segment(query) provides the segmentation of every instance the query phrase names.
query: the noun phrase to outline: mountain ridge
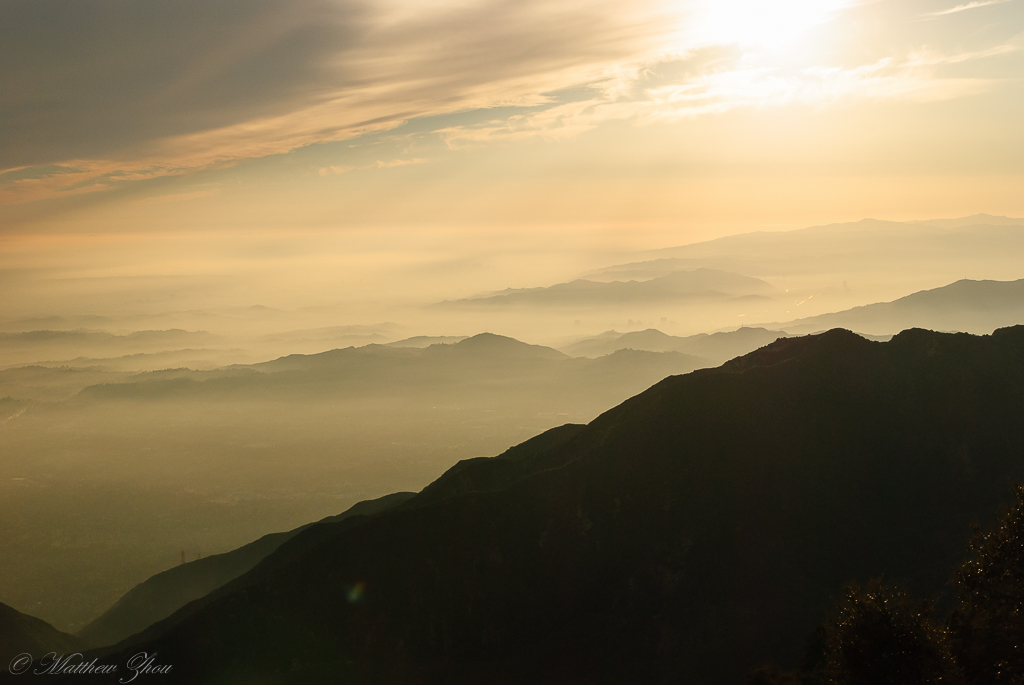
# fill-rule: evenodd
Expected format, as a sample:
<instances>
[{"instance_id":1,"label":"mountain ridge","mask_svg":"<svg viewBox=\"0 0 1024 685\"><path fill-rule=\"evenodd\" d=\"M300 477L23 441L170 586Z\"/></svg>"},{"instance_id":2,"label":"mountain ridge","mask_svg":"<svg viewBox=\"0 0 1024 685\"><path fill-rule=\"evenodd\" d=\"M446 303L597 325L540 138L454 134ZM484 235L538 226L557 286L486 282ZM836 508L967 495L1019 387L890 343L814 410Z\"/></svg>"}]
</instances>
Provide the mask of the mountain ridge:
<instances>
[{"instance_id":1,"label":"mountain ridge","mask_svg":"<svg viewBox=\"0 0 1024 685\"><path fill-rule=\"evenodd\" d=\"M546 287L507 290L487 295L437 303L434 307L532 305L539 306L606 306L687 299L726 299L738 297L764 297L776 293L776 288L762 280L718 269L700 268L691 270L677 270L645 280L612 281L608 282L579 279Z\"/></svg>"},{"instance_id":2,"label":"mountain ridge","mask_svg":"<svg viewBox=\"0 0 1024 685\"><path fill-rule=\"evenodd\" d=\"M733 358L750 352L789 334L781 331L752 326L725 332L705 333L682 337L669 335L657 329L650 329L619 334L610 331L597 336L577 341L562 348L563 352L576 356L594 357L606 355L621 349L630 349L660 352L674 351L688 354L708 360L710 365L723 363Z\"/></svg>"},{"instance_id":3,"label":"mountain ridge","mask_svg":"<svg viewBox=\"0 0 1024 685\"><path fill-rule=\"evenodd\" d=\"M1007 499L1007 480L1023 473L1019 450L1024 441L1024 326L983 336L908 330L881 344L845 331L783 339L720 367L667 378L580 428L567 428L530 448L533 470L492 490L485 471L500 459L465 465L446 479L449 483L479 476L483 486L456 487L453 494L416 506L416 497L393 511L305 531L240 579L235 591L222 593L166 631L152 633L131 648L156 651L177 665L168 682L239 682L258 676L275 683L334 678L354 682L473 682L496 677L507 683L622 682L736 683L752 665L769 661L791 665L843 582L884 574L926 594L942 592L970 532L969 526ZM320 539L302 548L302 537Z\"/></svg>"},{"instance_id":4,"label":"mountain ridge","mask_svg":"<svg viewBox=\"0 0 1024 685\"><path fill-rule=\"evenodd\" d=\"M843 311L780 323L763 324L767 326L776 326L796 334L813 332L837 326L848 327L869 334L889 334L905 328L919 327L975 333L988 333L995 329L1024 322L1024 279L1008 281L962 279L948 285L933 289L916 292L889 302L869 304Z\"/></svg>"}]
</instances>

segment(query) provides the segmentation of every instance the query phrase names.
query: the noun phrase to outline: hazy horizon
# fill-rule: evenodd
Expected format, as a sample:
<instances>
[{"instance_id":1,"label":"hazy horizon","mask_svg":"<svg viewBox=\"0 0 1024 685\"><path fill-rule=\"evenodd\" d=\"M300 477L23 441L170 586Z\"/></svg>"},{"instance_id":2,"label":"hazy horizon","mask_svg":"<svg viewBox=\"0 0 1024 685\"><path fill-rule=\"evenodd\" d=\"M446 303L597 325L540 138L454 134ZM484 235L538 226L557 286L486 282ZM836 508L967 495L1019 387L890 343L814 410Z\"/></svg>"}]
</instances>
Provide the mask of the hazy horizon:
<instances>
[{"instance_id":1,"label":"hazy horizon","mask_svg":"<svg viewBox=\"0 0 1024 685\"><path fill-rule=\"evenodd\" d=\"M256 306L305 311L290 329L374 324L406 317L412 334L466 335L484 331L554 340L548 321L538 328L414 311L430 303L512 288L549 287L638 257L638 254L756 231L777 232L865 219L904 222L987 215L1023 217L1024 8L1018 0L957 4L943 1L784 0L771 6L749 0L603 0L591 5L559 1L508 4L490 0L263 0L246 8L219 1L174 0L135 11L86 0L72 10L49 0L0 7L0 319L58 315L120 316ZM871 284L839 280L799 285L813 295L845 281L861 298L836 298L834 309L892 299L964 277L1009 280L1024 274L988 273L984 267L939 275L922 267L881 274ZM727 321L699 322L671 333L727 328ZM587 333L618 321L592 321Z\"/></svg>"},{"instance_id":2,"label":"hazy horizon","mask_svg":"<svg viewBox=\"0 0 1024 685\"><path fill-rule=\"evenodd\" d=\"M714 368L787 337L777 348L825 343L800 336L843 327L876 342L837 333L858 355L908 328L986 334L1024 321L1024 0L597 0L160 0L11 0L0 4L0 516L0 602L78 632L145 579L189 559L234 550L268 533L290 530L390 492L423 490L462 460L491 457L564 424L588 424L671 376L726 378Z\"/></svg>"}]
</instances>

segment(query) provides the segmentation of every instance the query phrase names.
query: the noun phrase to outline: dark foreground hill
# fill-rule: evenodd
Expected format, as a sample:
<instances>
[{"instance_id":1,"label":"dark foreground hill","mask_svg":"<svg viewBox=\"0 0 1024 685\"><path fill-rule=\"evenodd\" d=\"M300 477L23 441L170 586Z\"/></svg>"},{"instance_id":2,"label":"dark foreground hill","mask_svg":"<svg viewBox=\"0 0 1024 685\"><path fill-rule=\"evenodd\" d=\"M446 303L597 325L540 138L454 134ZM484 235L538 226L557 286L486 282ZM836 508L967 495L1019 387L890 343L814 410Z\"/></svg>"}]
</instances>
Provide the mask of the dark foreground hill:
<instances>
[{"instance_id":1,"label":"dark foreground hill","mask_svg":"<svg viewBox=\"0 0 1024 685\"><path fill-rule=\"evenodd\" d=\"M248 571L282 544L313 524L309 524L290 531L268 534L238 549L185 563L162 572L137 585L108 610L78 632L78 636L94 646L113 645L164 619L188 603L201 598ZM400 504L414 495L402 492L389 495L373 500L359 502L341 514L324 519L321 523L337 522L352 516L362 516L376 513Z\"/></svg>"},{"instance_id":2,"label":"dark foreground hill","mask_svg":"<svg viewBox=\"0 0 1024 685\"><path fill-rule=\"evenodd\" d=\"M0 421L4 420L0 442L0 521L11 520L11 526L0 525L0 600L33 613L66 632L78 632L141 581L176 564L179 550L188 549L188 558L236 548L272 531L287 530L338 512L360 499L401 490L418 490L461 458L493 454L563 422L585 422L666 377L713 364L682 353L625 352L598 359L573 359L555 350L483 333L455 344L435 344L422 348L373 345L309 355L293 355L262 364L205 371L170 369L142 374L110 373L95 369L26 368L0 371ZM88 542L69 546L68 539Z\"/></svg>"},{"instance_id":3,"label":"dark foreground hill","mask_svg":"<svg viewBox=\"0 0 1024 685\"><path fill-rule=\"evenodd\" d=\"M565 426L495 458L461 463L418 496L393 511L310 528L284 544L246 575L146 632L139 643L102 656L103 661L121 663L140 651L159 654L158 663L174 665L162 683L737 683L752 666L770 661L791 667L844 582L883 576L921 595L944 593L975 521L987 522L1024 467L1024 326L980 337L908 330L887 343L871 342L843 330L783 340L720 367L666 379L583 427Z\"/></svg>"},{"instance_id":4,"label":"dark foreground hill","mask_svg":"<svg viewBox=\"0 0 1024 685\"><path fill-rule=\"evenodd\" d=\"M19 655L27 653L39 658L49 652L64 653L85 649L86 642L74 636L59 631L49 624L39 619L22 613L4 604L0 604L0 669L6 671L13 665L13 660Z\"/></svg>"}]
</instances>

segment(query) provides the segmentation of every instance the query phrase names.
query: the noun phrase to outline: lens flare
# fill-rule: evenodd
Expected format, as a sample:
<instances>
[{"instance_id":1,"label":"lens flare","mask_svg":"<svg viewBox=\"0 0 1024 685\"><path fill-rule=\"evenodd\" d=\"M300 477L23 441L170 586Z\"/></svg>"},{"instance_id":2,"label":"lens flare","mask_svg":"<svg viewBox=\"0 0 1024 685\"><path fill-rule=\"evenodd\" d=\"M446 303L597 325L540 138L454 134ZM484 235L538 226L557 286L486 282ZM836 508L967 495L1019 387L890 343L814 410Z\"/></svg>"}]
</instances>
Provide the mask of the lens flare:
<instances>
[{"instance_id":1,"label":"lens flare","mask_svg":"<svg viewBox=\"0 0 1024 685\"><path fill-rule=\"evenodd\" d=\"M361 581L356 583L348 589L347 595L347 599L350 604L359 604L364 600L366 584Z\"/></svg>"}]
</instances>

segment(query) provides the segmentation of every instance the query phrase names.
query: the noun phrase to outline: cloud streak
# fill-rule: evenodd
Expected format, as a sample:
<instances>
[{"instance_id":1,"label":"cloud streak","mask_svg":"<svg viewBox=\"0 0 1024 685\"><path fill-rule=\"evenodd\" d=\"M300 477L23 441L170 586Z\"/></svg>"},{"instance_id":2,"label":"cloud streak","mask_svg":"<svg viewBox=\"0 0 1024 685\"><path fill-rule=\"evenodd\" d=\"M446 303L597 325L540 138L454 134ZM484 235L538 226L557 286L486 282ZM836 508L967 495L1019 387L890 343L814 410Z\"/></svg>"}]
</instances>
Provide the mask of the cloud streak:
<instances>
[{"instance_id":1,"label":"cloud streak","mask_svg":"<svg viewBox=\"0 0 1024 685\"><path fill-rule=\"evenodd\" d=\"M930 13L925 16L930 16L935 17L956 14L965 11L998 4L1003 4L1011 0L980 0L964 4L942 11Z\"/></svg>"},{"instance_id":2,"label":"cloud streak","mask_svg":"<svg viewBox=\"0 0 1024 685\"><path fill-rule=\"evenodd\" d=\"M721 49L694 51L682 59L644 66L612 83L605 84L601 95L584 101L566 103L537 112L471 127L450 127L439 132L450 148L500 141L512 141L537 137L555 140L572 137L596 128L606 121L631 121L639 125L669 123L745 108L780 107L795 104L826 107L852 101L935 102L983 92L994 84L991 79L941 77L928 68L1017 52L1016 46L1004 45L983 51L957 54L916 53L901 61L887 58L860 67L811 67L788 72L769 67L753 68L744 66L741 54ZM663 76L674 73L676 78Z\"/></svg>"},{"instance_id":3,"label":"cloud streak","mask_svg":"<svg viewBox=\"0 0 1024 685\"><path fill-rule=\"evenodd\" d=\"M711 19L734 16L737 9L761 7L749 0L713 4L699 0L309 0L75 0L5 0L0 11L0 171L0 204L103 191L136 181L231 165L241 160L282 154L317 143L334 142L394 129L411 120L512 107L522 112L474 126L439 124L432 130L451 147L536 137L559 139L578 135L608 121L671 122L748 107L770 107L798 103L822 107L850 99L935 101L978 92L992 85L993 79L941 76L940 67L1016 51L1012 44L959 53L923 52L900 59L880 59L858 66L783 68L751 58L741 40L708 43L695 34L704 10ZM765 27L755 14L740 28L770 33L815 3L794 0L765 16L780 25ZM834 0L813 14L815 26L864 3ZM1009 0L982 0L938 13L946 14ZM318 167L327 176L352 169L341 165ZM568 89L584 95L562 97Z\"/></svg>"},{"instance_id":4,"label":"cloud streak","mask_svg":"<svg viewBox=\"0 0 1024 685\"><path fill-rule=\"evenodd\" d=\"M157 4L146 0L9 0L0 6L0 117L0 169L60 164L63 173L9 184L4 194L34 198L45 189L67 191L64 177L71 172L90 175L98 189L131 175L176 174L250 158L283 153L312 143L342 140L394 127L411 118L511 104L520 105L545 101L542 93L593 79L624 60L638 59L659 45L659 36L669 31L655 0L632 3L616 0L581 3L574 0L475 0L461 3L433 0L416 3L346 0L165 0Z\"/></svg>"}]
</instances>

